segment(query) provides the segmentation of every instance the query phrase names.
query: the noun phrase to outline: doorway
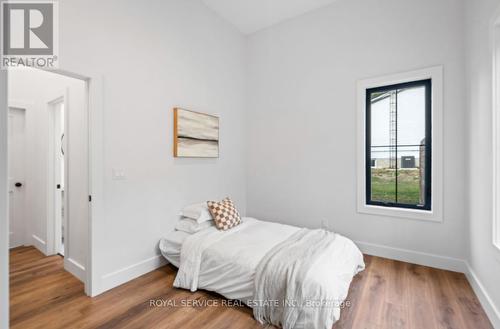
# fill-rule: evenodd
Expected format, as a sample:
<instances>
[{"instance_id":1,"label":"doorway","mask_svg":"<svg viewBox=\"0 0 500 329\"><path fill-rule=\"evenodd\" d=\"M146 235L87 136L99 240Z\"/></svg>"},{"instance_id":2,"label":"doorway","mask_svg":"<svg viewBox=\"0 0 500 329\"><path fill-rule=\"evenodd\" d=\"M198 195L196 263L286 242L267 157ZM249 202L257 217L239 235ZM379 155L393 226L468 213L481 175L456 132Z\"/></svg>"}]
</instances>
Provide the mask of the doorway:
<instances>
[{"instance_id":1,"label":"doorway","mask_svg":"<svg viewBox=\"0 0 500 329\"><path fill-rule=\"evenodd\" d=\"M88 89L86 80L57 73L34 69L27 68L20 70L9 70L9 118L8 126L10 130L8 135L9 157L9 178L11 234L9 247L32 246L47 257L51 256L60 257L65 270L86 284L87 278L87 267L90 207L89 202L89 138Z\"/></svg>"}]
</instances>

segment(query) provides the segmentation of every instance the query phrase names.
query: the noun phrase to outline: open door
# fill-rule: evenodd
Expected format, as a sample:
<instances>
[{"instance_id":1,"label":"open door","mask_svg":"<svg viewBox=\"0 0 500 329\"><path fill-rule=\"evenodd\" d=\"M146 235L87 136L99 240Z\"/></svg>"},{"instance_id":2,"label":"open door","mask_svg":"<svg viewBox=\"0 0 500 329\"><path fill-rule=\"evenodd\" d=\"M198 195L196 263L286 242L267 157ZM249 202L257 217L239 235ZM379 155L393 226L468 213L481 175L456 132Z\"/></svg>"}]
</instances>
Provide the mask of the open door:
<instances>
[{"instance_id":1,"label":"open door","mask_svg":"<svg viewBox=\"0 0 500 329\"><path fill-rule=\"evenodd\" d=\"M55 252L63 256L64 256L64 232L67 225L65 222L66 217L65 214L66 210L65 203L65 154L66 150L65 139L65 111L64 113L65 106L64 99L63 99L53 105L53 129L54 127L53 141L54 147L52 156L54 157L54 177L53 190L55 203L54 206L54 230L55 234L54 239Z\"/></svg>"},{"instance_id":2,"label":"open door","mask_svg":"<svg viewBox=\"0 0 500 329\"><path fill-rule=\"evenodd\" d=\"M66 177L67 159L65 107L67 98L67 91L64 95L52 101L48 104L49 112L49 128L48 151L49 167L47 192L49 204L48 209L48 243L48 254L56 254L65 255L65 229L68 227L67 222L67 208Z\"/></svg>"}]
</instances>

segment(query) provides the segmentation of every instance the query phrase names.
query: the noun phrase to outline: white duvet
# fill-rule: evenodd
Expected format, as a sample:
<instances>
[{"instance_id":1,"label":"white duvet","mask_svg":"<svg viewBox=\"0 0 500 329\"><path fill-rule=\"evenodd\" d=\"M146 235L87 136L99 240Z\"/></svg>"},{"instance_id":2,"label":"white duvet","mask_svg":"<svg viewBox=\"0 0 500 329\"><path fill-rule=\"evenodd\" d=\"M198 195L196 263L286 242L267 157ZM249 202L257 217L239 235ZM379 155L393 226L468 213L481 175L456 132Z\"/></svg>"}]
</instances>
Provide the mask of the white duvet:
<instances>
[{"instance_id":1,"label":"white duvet","mask_svg":"<svg viewBox=\"0 0 500 329\"><path fill-rule=\"evenodd\" d=\"M333 312L336 304L330 306L325 302L330 301L337 302L334 292L328 289L328 285L324 286L311 286L307 284L311 271L318 269L314 266L324 252L328 252L330 247L335 242L336 234L321 229L313 230L303 228L268 252L257 267L254 291L254 300L258 301L254 307L253 311L255 319L264 324L269 323L287 329L296 328L297 321L302 316L307 324L315 324L313 328L321 328L325 325L329 325L334 317ZM280 302L273 304L259 302L271 300ZM311 303L319 303L319 307Z\"/></svg>"},{"instance_id":2,"label":"white duvet","mask_svg":"<svg viewBox=\"0 0 500 329\"><path fill-rule=\"evenodd\" d=\"M300 230L296 227L276 223L260 221L252 218L244 218L242 224L228 231L219 231L213 227L185 237L181 246L179 270L173 286L194 291L198 289L203 289L216 292L230 299L236 299L242 301L251 307L256 305L254 293L256 270L262 259L275 247ZM335 233L335 238L319 255L317 259L311 266L303 283L304 295L315 297L309 307L327 307L329 316L327 320L310 315L315 313L305 309L299 313L299 317L293 328L330 328L339 317L341 304L345 299L353 276L364 268L364 264L362 254L352 241ZM168 260L168 255L162 250ZM161 246L166 244L162 241Z\"/></svg>"}]
</instances>

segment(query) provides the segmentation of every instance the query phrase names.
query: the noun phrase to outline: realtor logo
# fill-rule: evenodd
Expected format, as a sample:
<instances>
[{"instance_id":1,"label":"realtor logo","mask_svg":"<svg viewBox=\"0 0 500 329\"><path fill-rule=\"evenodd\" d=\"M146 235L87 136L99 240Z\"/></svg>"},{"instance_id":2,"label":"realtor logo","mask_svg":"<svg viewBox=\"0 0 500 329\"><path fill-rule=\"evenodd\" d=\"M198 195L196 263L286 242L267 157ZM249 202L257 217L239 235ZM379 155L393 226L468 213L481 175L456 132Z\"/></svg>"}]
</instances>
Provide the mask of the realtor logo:
<instances>
[{"instance_id":1,"label":"realtor logo","mask_svg":"<svg viewBox=\"0 0 500 329\"><path fill-rule=\"evenodd\" d=\"M58 11L57 3L53 1L1 1L1 8L2 27L1 54L2 55L1 64L2 68L22 67L26 66L44 68L48 69L57 67L58 33L57 17Z\"/></svg>"}]
</instances>

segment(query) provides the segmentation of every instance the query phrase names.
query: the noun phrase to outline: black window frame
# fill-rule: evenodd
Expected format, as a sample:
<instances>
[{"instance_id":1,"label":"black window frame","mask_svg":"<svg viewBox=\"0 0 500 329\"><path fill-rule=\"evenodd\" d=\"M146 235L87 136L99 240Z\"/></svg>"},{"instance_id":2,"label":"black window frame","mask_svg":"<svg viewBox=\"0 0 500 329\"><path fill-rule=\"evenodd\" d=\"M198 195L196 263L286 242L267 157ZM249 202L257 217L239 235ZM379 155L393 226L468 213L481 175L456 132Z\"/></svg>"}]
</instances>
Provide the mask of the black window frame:
<instances>
[{"instance_id":1,"label":"black window frame","mask_svg":"<svg viewBox=\"0 0 500 329\"><path fill-rule=\"evenodd\" d=\"M365 111L366 115L365 132L365 148L366 190L366 205L380 206L392 208L400 208L432 211L432 79L425 79L408 82L387 85L366 89L366 102ZM402 89L414 87L425 87L425 167L424 171L425 181L425 201L423 205L417 205L395 202L389 202L375 201L371 200L371 159L371 94L378 93L396 89ZM397 163L397 140L396 143L396 201L397 199L397 170L399 169Z\"/></svg>"}]
</instances>

